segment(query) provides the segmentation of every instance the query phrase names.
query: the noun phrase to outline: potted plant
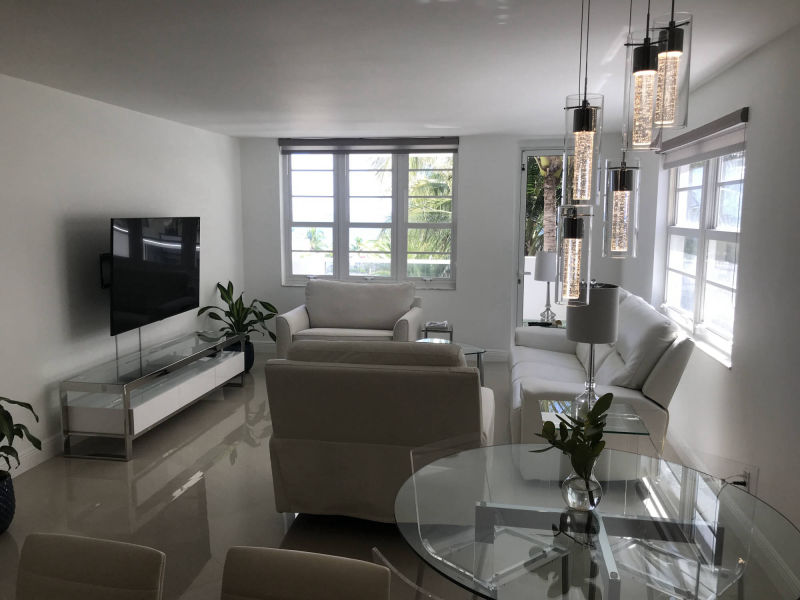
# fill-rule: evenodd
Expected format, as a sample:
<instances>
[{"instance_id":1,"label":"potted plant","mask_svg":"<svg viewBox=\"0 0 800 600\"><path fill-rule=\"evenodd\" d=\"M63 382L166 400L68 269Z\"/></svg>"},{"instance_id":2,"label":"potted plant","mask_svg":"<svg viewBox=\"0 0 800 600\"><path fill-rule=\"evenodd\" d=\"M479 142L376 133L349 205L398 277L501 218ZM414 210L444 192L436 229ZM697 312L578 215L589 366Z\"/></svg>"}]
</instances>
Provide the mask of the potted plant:
<instances>
[{"instance_id":1,"label":"potted plant","mask_svg":"<svg viewBox=\"0 0 800 600\"><path fill-rule=\"evenodd\" d=\"M606 422L606 413L610 407L614 395L609 393L600 397L591 409L584 415L574 416L557 414L560 423L557 430L554 423L549 421L544 423L540 437L544 438L551 446L531 452L544 452L556 447L569 457L573 471L562 483L562 496L569 507L578 510L589 511L594 509L598 504L602 495L602 488L599 482L594 476L593 469L606 443L602 439Z\"/></svg>"},{"instance_id":2,"label":"potted plant","mask_svg":"<svg viewBox=\"0 0 800 600\"><path fill-rule=\"evenodd\" d=\"M221 299L227 306L226 310L214 305L202 307L198 312L198 316L207 313L210 318L225 323L219 330L227 334L246 334L245 353L245 371L249 371L252 367L254 362L254 350L249 334L255 332L267 333L272 340L276 341L276 336L268 327L266 323L277 315L277 310L270 302L254 299L249 304L245 304L242 293L235 297L233 284L229 281L226 287L217 282L217 289Z\"/></svg>"},{"instance_id":3,"label":"potted plant","mask_svg":"<svg viewBox=\"0 0 800 600\"><path fill-rule=\"evenodd\" d=\"M9 399L5 397L0 397L0 461L4 461L7 470L2 469L2 463L0 463L0 533L4 532L9 526L13 518L15 510L15 498L12 479L9 472L13 460L18 468L20 464L19 456L13 445L16 438L26 438L37 450L41 450L41 441L31 433L26 426L20 423L15 423L11 414L2 404L17 405L30 411L38 423L38 417L30 404Z\"/></svg>"}]
</instances>

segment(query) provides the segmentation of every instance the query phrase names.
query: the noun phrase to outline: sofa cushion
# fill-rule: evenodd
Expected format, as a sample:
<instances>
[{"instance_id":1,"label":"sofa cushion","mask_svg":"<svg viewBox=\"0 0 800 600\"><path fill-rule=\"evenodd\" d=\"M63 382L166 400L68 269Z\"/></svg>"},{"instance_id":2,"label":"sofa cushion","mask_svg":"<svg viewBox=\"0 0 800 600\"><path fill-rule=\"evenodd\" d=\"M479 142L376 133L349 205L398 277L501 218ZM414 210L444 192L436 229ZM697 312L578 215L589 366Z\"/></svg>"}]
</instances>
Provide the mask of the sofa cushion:
<instances>
[{"instance_id":1,"label":"sofa cushion","mask_svg":"<svg viewBox=\"0 0 800 600\"><path fill-rule=\"evenodd\" d=\"M595 358L594 363L595 373L597 373L602 364L614 349L613 344L595 344ZM588 374L589 366L590 345L586 343L578 343L576 347L576 356Z\"/></svg>"},{"instance_id":2,"label":"sofa cushion","mask_svg":"<svg viewBox=\"0 0 800 600\"><path fill-rule=\"evenodd\" d=\"M317 340L340 341L347 340L370 341L391 341L393 338L393 330L367 329L324 328L309 328L295 333L293 337L293 341L306 340Z\"/></svg>"},{"instance_id":3,"label":"sofa cushion","mask_svg":"<svg viewBox=\"0 0 800 600\"><path fill-rule=\"evenodd\" d=\"M549 380L562 380L578 382L586 381L585 371L578 361L575 355L519 346L514 346L511 351L511 379L513 383L523 377L537 377Z\"/></svg>"},{"instance_id":4,"label":"sofa cushion","mask_svg":"<svg viewBox=\"0 0 800 600\"><path fill-rule=\"evenodd\" d=\"M396 283L354 283L315 279L308 282L305 292L307 309L311 328L338 328L391 330L398 319L410 309L413 301L415 289L413 283L408 282Z\"/></svg>"},{"instance_id":5,"label":"sofa cushion","mask_svg":"<svg viewBox=\"0 0 800 600\"><path fill-rule=\"evenodd\" d=\"M335 341L298 341L289 348L287 359L295 361L312 362L384 365L461 367L466 366L466 362L460 347L456 344L433 344L409 342Z\"/></svg>"},{"instance_id":6,"label":"sofa cushion","mask_svg":"<svg viewBox=\"0 0 800 600\"><path fill-rule=\"evenodd\" d=\"M619 323L618 338L614 348L596 372L596 381L601 384L614 385L634 389L641 389L646 379L655 365L666 350L677 337L677 330L667 317L659 313L640 297L630 294L619 306Z\"/></svg>"}]
</instances>

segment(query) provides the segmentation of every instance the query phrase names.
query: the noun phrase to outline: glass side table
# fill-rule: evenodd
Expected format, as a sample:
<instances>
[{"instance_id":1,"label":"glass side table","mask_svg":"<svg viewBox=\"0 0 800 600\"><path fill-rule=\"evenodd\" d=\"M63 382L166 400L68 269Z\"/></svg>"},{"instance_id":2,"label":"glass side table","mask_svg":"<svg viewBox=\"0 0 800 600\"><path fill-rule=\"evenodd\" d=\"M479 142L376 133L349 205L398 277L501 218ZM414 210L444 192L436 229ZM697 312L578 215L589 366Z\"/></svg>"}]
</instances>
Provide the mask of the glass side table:
<instances>
[{"instance_id":1,"label":"glass side table","mask_svg":"<svg viewBox=\"0 0 800 600\"><path fill-rule=\"evenodd\" d=\"M464 355L466 356L473 355L476 357L476 362L479 373L481 386L484 386L484 370L482 358L482 355L486 353L486 349L481 347L459 342L454 342L450 339L440 338L426 338L415 340L420 343L453 344L460 346Z\"/></svg>"}]
</instances>

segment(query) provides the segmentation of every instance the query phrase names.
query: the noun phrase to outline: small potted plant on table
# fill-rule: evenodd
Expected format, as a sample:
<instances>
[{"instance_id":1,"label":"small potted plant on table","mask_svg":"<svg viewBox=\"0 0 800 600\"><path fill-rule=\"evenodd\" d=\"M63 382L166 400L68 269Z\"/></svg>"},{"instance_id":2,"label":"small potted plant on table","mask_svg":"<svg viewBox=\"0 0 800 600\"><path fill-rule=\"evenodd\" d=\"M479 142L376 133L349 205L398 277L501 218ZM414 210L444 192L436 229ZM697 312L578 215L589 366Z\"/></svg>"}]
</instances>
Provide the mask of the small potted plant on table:
<instances>
[{"instance_id":1,"label":"small potted plant on table","mask_svg":"<svg viewBox=\"0 0 800 600\"><path fill-rule=\"evenodd\" d=\"M233 284L230 280L226 287L217 282L217 289L221 299L226 304L227 309L212 305L203 307L198 311L198 317L206 312L211 319L225 323L219 330L230 335L241 334L246 334L245 351L245 371L249 371L252 367L254 362L254 348L249 336L250 333L258 332L265 333L275 342L276 336L266 323L277 315L277 310L271 303L256 299L245 305L243 298L243 292L235 297Z\"/></svg>"},{"instance_id":2,"label":"small potted plant on table","mask_svg":"<svg viewBox=\"0 0 800 600\"><path fill-rule=\"evenodd\" d=\"M13 417L3 404L20 406L30 411L38 423L38 417L30 404L23 402L15 401L5 397L0 397L0 461L4 461L7 470L2 469L2 462L0 462L0 534L4 532L12 522L15 511L15 497L12 478L10 472L13 460L18 468L20 464L19 454L13 445L16 438L26 438L37 450L41 450L41 441L31 433L26 426L20 423L15 423Z\"/></svg>"},{"instance_id":3,"label":"small potted plant on table","mask_svg":"<svg viewBox=\"0 0 800 600\"><path fill-rule=\"evenodd\" d=\"M549 421L544 423L540 437L544 438L551 446L531 452L544 452L556 447L569 457L573 471L561 484L562 497L570 508L583 511L591 511L599 504L602 494L602 487L593 474L594 467L605 445L605 441L602 439L606 422L606 413L610 407L614 395L609 393L600 397L591 409L584 415L580 415L576 418L569 415L556 414L560 422L558 430L553 422Z\"/></svg>"}]
</instances>

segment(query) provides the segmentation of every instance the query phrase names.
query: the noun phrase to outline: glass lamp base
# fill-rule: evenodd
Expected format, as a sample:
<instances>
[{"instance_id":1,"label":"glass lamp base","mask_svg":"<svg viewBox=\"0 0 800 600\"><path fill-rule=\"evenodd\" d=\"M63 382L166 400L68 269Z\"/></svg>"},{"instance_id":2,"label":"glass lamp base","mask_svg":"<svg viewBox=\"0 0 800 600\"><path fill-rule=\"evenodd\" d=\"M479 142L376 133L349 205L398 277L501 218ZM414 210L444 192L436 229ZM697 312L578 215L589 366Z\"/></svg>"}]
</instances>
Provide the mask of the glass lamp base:
<instances>
[{"instance_id":1,"label":"glass lamp base","mask_svg":"<svg viewBox=\"0 0 800 600\"><path fill-rule=\"evenodd\" d=\"M588 413L593 407L599 397L595 391L594 385L587 385L586 389L573 400L570 415L575 418L579 418L584 419Z\"/></svg>"},{"instance_id":2,"label":"glass lamp base","mask_svg":"<svg viewBox=\"0 0 800 600\"><path fill-rule=\"evenodd\" d=\"M555 312L551 310L549 306L539 315L543 322L552 323L558 318Z\"/></svg>"}]
</instances>

